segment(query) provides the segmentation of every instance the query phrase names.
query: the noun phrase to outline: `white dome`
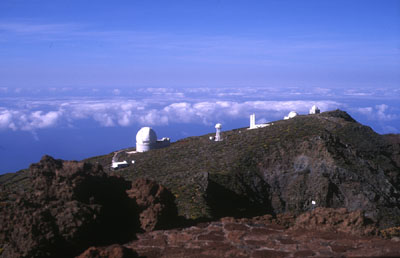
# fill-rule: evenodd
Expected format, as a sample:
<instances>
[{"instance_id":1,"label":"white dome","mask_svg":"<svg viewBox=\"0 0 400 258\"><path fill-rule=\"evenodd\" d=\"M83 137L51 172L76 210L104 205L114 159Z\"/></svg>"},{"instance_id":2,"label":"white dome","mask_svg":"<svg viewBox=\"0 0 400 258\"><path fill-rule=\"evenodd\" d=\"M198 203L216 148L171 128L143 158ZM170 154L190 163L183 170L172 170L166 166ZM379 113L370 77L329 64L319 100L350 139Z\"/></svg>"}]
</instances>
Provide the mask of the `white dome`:
<instances>
[{"instance_id":1,"label":"white dome","mask_svg":"<svg viewBox=\"0 0 400 258\"><path fill-rule=\"evenodd\" d=\"M157 139L157 136L154 130L149 127L142 127L138 132L136 136L136 143L141 144L152 144L156 143Z\"/></svg>"},{"instance_id":2,"label":"white dome","mask_svg":"<svg viewBox=\"0 0 400 258\"><path fill-rule=\"evenodd\" d=\"M298 115L298 113L294 111L291 111L288 115L289 118L292 118Z\"/></svg>"},{"instance_id":3,"label":"white dome","mask_svg":"<svg viewBox=\"0 0 400 258\"><path fill-rule=\"evenodd\" d=\"M285 120L293 118L297 116L299 114L297 112L293 111L292 111L288 114L289 115L284 117Z\"/></svg>"},{"instance_id":4,"label":"white dome","mask_svg":"<svg viewBox=\"0 0 400 258\"><path fill-rule=\"evenodd\" d=\"M222 128L222 124L218 123L215 125L216 130L217 129L221 129Z\"/></svg>"}]
</instances>

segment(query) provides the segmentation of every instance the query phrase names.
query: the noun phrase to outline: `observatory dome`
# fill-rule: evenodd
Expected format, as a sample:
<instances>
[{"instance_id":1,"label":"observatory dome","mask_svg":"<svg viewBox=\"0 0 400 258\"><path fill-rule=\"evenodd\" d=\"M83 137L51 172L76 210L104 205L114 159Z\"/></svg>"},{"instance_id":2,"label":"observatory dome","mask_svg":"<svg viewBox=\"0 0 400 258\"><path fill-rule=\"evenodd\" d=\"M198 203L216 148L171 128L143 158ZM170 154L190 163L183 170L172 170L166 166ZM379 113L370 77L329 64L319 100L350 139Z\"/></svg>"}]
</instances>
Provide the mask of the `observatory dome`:
<instances>
[{"instance_id":1,"label":"observatory dome","mask_svg":"<svg viewBox=\"0 0 400 258\"><path fill-rule=\"evenodd\" d=\"M284 117L285 120L293 118L297 116L299 114L297 112L293 111L292 111L288 114L289 115Z\"/></svg>"},{"instance_id":2,"label":"observatory dome","mask_svg":"<svg viewBox=\"0 0 400 258\"><path fill-rule=\"evenodd\" d=\"M288 115L289 118L292 118L298 115L298 113L294 111L291 111Z\"/></svg>"},{"instance_id":3,"label":"observatory dome","mask_svg":"<svg viewBox=\"0 0 400 258\"><path fill-rule=\"evenodd\" d=\"M157 139L157 136L155 132L152 128L148 127L142 127L138 132L136 136L136 143L143 144L152 144L156 143Z\"/></svg>"}]
</instances>

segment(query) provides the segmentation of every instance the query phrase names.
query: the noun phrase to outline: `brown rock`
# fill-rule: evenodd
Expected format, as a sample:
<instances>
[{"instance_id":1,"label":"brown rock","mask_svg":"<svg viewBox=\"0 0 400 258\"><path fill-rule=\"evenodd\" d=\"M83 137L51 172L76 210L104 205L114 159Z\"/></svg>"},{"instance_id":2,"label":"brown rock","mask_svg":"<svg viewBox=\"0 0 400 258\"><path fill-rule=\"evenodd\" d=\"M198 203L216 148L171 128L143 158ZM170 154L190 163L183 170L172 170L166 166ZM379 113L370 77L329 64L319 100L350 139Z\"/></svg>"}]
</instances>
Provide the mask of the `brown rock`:
<instances>
[{"instance_id":1,"label":"brown rock","mask_svg":"<svg viewBox=\"0 0 400 258\"><path fill-rule=\"evenodd\" d=\"M400 227L392 227L390 228L384 229L379 232L379 234L383 237L387 239L392 239L396 237L400 237Z\"/></svg>"},{"instance_id":2,"label":"brown rock","mask_svg":"<svg viewBox=\"0 0 400 258\"><path fill-rule=\"evenodd\" d=\"M227 240L231 241L233 243L239 243L241 242L243 237L246 233L241 231L230 231L232 232L228 232L226 235Z\"/></svg>"},{"instance_id":3,"label":"brown rock","mask_svg":"<svg viewBox=\"0 0 400 258\"><path fill-rule=\"evenodd\" d=\"M241 219L225 218L218 222L203 223L198 227L194 227L181 229L153 231L138 235L139 240L126 244L126 247L134 249L140 256L172 258L183 257L211 257L215 258L226 257L307 257L311 256L320 257L385 257L389 255L396 257L400 254L397 242L378 238L373 236L351 235L347 233L331 231L320 231L301 228L296 230L288 229L281 225L275 224L277 220L269 221L265 224L261 223L259 217L252 219ZM345 210L339 210L335 213L346 217L349 213ZM166 241L160 241L156 239L166 239Z\"/></svg>"},{"instance_id":4,"label":"brown rock","mask_svg":"<svg viewBox=\"0 0 400 258\"><path fill-rule=\"evenodd\" d=\"M77 258L129 258L134 258L138 257L137 252L136 254L133 250L120 245L115 244L107 247L92 247L88 248L85 252L78 256Z\"/></svg>"},{"instance_id":5,"label":"brown rock","mask_svg":"<svg viewBox=\"0 0 400 258\"><path fill-rule=\"evenodd\" d=\"M313 251L309 250L304 250L302 251L297 251L294 253L294 257L306 257L313 256L316 254Z\"/></svg>"},{"instance_id":6,"label":"brown rock","mask_svg":"<svg viewBox=\"0 0 400 258\"><path fill-rule=\"evenodd\" d=\"M248 227L246 225L237 223L228 223L224 225L224 229L228 231L232 231L236 230L237 232L237 230L244 231L248 229Z\"/></svg>"},{"instance_id":7,"label":"brown rock","mask_svg":"<svg viewBox=\"0 0 400 258\"><path fill-rule=\"evenodd\" d=\"M331 247L332 251L340 253L346 252L347 251L353 249L353 247L349 246L335 245L331 245Z\"/></svg>"},{"instance_id":8,"label":"brown rock","mask_svg":"<svg viewBox=\"0 0 400 258\"><path fill-rule=\"evenodd\" d=\"M294 244L299 244L299 242L297 241L291 240L293 239L285 238L281 238L277 240L279 241L279 242L285 245Z\"/></svg>"},{"instance_id":9,"label":"brown rock","mask_svg":"<svg viewBox=\"0 0 400 258\"><path fill-rule=\"evenodd\" d=\"M154 181L146 179L138 179L132 183L132 188L127 191L129 197L133 199L138 205L140 214L139 217L141 228L146 231L151 231L157 229L165 229L173 227L178 222L178 216L173 194L163 186L158 184Z\"/></svg>"},{"instance_id":10,"label":"brown rock","mask_svg":"<svg viewBox=\"0 0 400 258\"><path fill-rule=\"evenodd\" d=\"M30 190L20 195L15 202L0 210L0 247L4 248L3 257L70 257L80 253L91 245L102 245L131 240L136 231L135 218L136 214L134 208L131 204L125 191L129 188L130 183L124 179L107 175L99 165L93 165L89 163L57 160L45 155L39 163L31 165L28 172L31 178Z\"/></svg>"},{"instance_id":11,"label":"brown rock","mask_svg":"<svg viewBox=\"0 0 400 258\"><path fill-rule=\"evenodd\" d=\"M279 251L269 250L262 250L258 251L255 251L252 256L252 257L256 258L260 257L259 258L269 257L270 258L287 257L288 255L288 253Z\"/></svg>"},{"instance_id":12,"label":"brown rock","mask_svg":"<svg viewBox=\"0 0 400 258\"><path fill-rule=\"evenodd\" d=\"M338 209L328 208L317 208L310 212L303 213L296 218L295 224L291 229L297 229L302 228L321 231L341 232L356 235L367 235L375 233L376 229L373 224L372 224L364 217L364 213L361 211L348 212L345 208Z\"/></svg>"},{"instance_id":13,"label":"brown rock","mask_svg":"<svg viewBox=\"0 0 400 258\"><path fill-rule=\"evenodd\" d=\"M225 239L223 233L218 231L212 231L208 233L203 235L198 236L198 240L215 241L223 241Z\"/></svg>"},{"instance_id":14,"label":"brown rock","mask_svg":"<svg viewBox=\"0 0 400 258\"><path fill-rule=\"evenodd\" d=\"M180 232L174 231L169 234L168 235L168 244L174 246L174 245L178 245L182 243L184 243L188 241L192 240L192 235L189 235L191 234Z\"/></svg>"}]
</instances>

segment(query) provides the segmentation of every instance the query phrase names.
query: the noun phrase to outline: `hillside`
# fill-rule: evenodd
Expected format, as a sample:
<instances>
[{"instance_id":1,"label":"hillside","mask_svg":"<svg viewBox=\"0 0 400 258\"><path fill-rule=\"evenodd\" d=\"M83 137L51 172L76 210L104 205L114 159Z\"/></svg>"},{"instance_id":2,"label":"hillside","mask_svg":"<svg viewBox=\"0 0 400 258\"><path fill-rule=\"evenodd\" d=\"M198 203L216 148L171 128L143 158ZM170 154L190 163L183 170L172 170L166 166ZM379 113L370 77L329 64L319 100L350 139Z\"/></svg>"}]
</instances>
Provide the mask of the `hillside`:
<instances>
[{"instance_id":1,"label":"hillside","mask_svg":"<svg viewBox=\"0 0 400 258\"><path fill-rule=\"evenodd\" d=\"M379 223L382 227L400 224L400 148L398 135L383 136L376 133L370 128L359 124L343 111L337 110L315 115L298 116L289 120L276 121L272 126L253 130L239 129L223 132L223 142L213 142L208 139L212 134L196 137L190 137L176 142L167 148L129 155L122 155L119 160L135 160L135 165L114 172L129 180L143 177L152 179L164 185L174 193L180 214L191 219L231 216L245 217L260 214L290 212L298 213L310 210L313 199L318 207L347 207L350 211L360 209L366 211L366 216ZM91 158L85 161L98 162L106 168L110 167L112 154Z\"/></svg>"},{"instance_id":2,"label":"hillside","mask_svg":"<svg viewBox=\"0 0 400 258\"><path fill-rule=\"evenodd\" d=\"M268 213L275 214L286 212L301 213L312 209L311 200L316 201L316 207L344 207L352 211L360 209L365 211L367 217L385 227L400 225L400 135L379 135L370 128L357 123L345 112L338 110L315 115L298 116L289 120L276 121L272 126L253 130L239 129L223 132L223 142L209 141L211 134L183 139L172 144L167 148L129 155L122 152L119 160L135 160L135 164L113 172L109 170L113 153L107 155L90 158L84 161L101 164L106 172L118 174L128 180L146 178L154 180L170 189L175 196L179 214L190 219L213 219L226 216L246 217ZM12 198L11 193L29 188L29 178L22 172L0 176L0 183L4 190L1 197L3 201Z\"/></svg>"}]
</instances>

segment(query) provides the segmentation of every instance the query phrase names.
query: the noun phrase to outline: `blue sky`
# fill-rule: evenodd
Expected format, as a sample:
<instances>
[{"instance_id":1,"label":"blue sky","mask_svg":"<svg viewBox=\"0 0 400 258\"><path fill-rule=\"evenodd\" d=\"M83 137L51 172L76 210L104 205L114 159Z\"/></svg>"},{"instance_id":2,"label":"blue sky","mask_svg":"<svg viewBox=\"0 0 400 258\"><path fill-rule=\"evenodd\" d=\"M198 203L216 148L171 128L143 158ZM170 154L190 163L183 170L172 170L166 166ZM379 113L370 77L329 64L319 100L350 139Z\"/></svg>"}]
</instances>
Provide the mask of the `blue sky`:
<instances>
[{"instance_id":1,"label":"blue sky","mask_svg":"<svg viewBox=\"0 0 400 258\"><path fill-rule=\"evenodd\" d=\"M117 86L136 87L184 87L297 86L301 83L308 87L371 87L382 86L397 87L400 77L400 1L386 0L316 1L91 1L1 0L0 5L0 87L113 87Z\"/></svg>"},{"instance_id":2,"label":"blue sky","mask_svg":"<svg viewBox=\"0 0 400 258\"><path fill-rule=\"evenodd\" d=\"M400 0L270 1L203 1L95 1L0 0L0 174L25 168L45 154L64 159L81 159L133 146L136 132L141 126L151 126L156 129L159 137L168 136L174 141L189 136L214 132L214 124L221 121L224 130L248 126L249 115L254 112L259 123L277 120L293 110L305 115L314 103L324 111L340 108L350 113L355 119L381 133L400 133Z\"/></svg>"}]
</instances>

